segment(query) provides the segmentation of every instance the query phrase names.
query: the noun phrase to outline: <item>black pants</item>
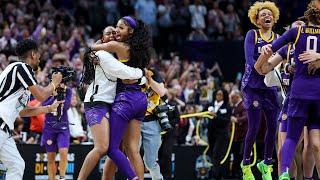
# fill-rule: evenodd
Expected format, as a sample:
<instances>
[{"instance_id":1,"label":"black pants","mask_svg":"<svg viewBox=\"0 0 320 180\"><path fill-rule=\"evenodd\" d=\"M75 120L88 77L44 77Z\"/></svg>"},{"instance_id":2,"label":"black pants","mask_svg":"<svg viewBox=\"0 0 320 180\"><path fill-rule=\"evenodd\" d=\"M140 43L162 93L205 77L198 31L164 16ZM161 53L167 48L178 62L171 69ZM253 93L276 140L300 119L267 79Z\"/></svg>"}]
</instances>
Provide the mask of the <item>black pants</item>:
<instances>
[{"instance_id":1,"label":"black pants","mask_svg":"<svg viewBox=\"0 0 320 180\"><path fill-rule=\"evenodd\" d=\"M171 158L175 141L175 136L174 131L170 131L163 135L162 142L162 144L159 151L159 161L161 169L161 172L165 180L166 179L171 179L171 169L172 171L171 162Z\"/></svg>"},{"instance_id":2,"label":"black pants","mask_svg":"<svg viewBox=\"0 0 320 180\"><path fill-rule=\"evenodd\" d=\"M237 178L241 177L241 169L240 165L243 157L244 143L244 141L240 141L236 142L233 142L231 151L230 156L232 153L233 157L233 160L232 165L230 171L230 176L233 178Z\"/></svg>"},{"instance_id":3,"label":"black pants","mask_svg":"<svg viewBox=\"0 0 320 180\"><path fill-rule=\"evenodd\" d=\"M222 131L218 132L213 132L209 135L209 139L210 149L212 149L212 153L213 175L216 179L220 179L225 177L227 176L227 172L228 162L227 160L224 164L220 164L221 161L224 157L227 151L227 149L229 141L229 132L227 131L220 132Z\"/></svg>"}]
</instances>

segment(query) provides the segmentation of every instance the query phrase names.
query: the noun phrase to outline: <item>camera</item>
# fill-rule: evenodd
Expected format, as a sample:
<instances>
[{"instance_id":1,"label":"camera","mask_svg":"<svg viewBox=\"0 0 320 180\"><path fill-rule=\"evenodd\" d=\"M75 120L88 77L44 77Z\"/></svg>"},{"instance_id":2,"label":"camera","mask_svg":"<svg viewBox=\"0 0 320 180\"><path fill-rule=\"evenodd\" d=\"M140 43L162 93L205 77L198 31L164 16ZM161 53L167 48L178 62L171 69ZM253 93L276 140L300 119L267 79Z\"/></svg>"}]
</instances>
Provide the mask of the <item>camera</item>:
<instances>
[{"instance_id":1,"label":"camera","mask_svg":"<svg viewBox=\"0 0 320 180\"><path fill-rule=\"evenodd\" d=\"M159 122L161 127L161 131L164 132L171 131L169 130L173 129L173 128L170 123L168 117L167 112L172 111L175 109L175 106L172 106L168 104L168 101L166 96L165 96L161 98L161 104L160 104L154 109L154 113L159 117Z\"/></svg>"},{"instance_id":2,"label":"camera","mask_svg":"<svg viewBox=\"0 0 320 180\"><path fill-rule=\"evenodd\" d=\"M66 83L72 81L74 81L76 78L76 72L70 67L65 66L62 66L58 67L52 67L52 74L57 73L61 73L62 75L62 83Z\"/></svg>"},{"instance_id":3,"label":"camera","mask_svg":"<svg viewBox=\"0 0 320 180\"><path fill-rule=\"evenodd\" d=\"M76 78L76 72L70 67L64 66L60 66L58 67L52 67L51 75L52 74L57 73L61 73L62 75L62 83L66 85L67 83L75 80ZM58 86L56 90L56 94L55 96L57 101L61 101L65 99L66 93L66 87L64 87ZM55 113L55 115L57 118L58 122L61 122L61 118L63 109L62 110L61 104L60 104L57 109L57 113Z\"/></svg>"}]
</instances>

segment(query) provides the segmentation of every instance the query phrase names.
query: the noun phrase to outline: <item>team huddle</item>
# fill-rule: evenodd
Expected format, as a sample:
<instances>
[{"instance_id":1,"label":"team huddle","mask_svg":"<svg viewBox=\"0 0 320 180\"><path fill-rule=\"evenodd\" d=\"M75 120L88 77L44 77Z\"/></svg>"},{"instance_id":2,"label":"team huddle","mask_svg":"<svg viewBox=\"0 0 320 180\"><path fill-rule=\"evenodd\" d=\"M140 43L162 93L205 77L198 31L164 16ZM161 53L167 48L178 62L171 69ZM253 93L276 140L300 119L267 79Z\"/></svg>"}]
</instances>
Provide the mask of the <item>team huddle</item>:
<instances>
[{"instance_id":1,"label":"team huddle","mask_svg":"<svg viewBox=\"0 0 320 180\"><path fill-rule=\"evenodd\" d=\"M280 36L273 32L272 28L279 18L279 10L273 2L257 2L249 9L249 16L252 23L260 29L256 30L251 30L247 33L245 41L245 51L246 63L245 74L242 80L242 89L245 105L248 115L248 129L245 141L244 154L243 160L241 166L243 173L243 179L248 180L256 179L251 170L252 165L251 162L250 154L258 132L262 111L266 116L266 122L267 128L265 136L264 160L257 164L257 168L261 173L264 180L272 180L272 155L275 147L277 127L277 118L280 122L279 130L278 153L278 167L279 179L284 180L288 180L296 178L297 174L297 166L293 160L299 140L303 139L304 144L303 148L303 173L304 179L312 179L314 166L320 174L320 146L319 142L320 138L320 93L319 88L320 76L319 72L320 64L320 1L314 0L308 4L308 8L305 12L303 17L292 24L290 29ZM284 98L283 105L279 115L279 106L276 86L280 87Z\"/></svg>"}]
</instances>

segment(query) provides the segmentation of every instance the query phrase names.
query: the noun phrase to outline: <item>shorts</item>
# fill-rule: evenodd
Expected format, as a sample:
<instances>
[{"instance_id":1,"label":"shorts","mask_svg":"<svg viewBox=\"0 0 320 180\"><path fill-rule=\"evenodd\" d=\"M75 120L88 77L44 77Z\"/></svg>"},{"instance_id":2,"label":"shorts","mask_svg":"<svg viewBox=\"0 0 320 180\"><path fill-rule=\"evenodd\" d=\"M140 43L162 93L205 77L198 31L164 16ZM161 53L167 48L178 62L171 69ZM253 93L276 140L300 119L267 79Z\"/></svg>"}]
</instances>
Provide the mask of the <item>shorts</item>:
<instances>
[{"instance_id":1,"label":"shorts","mask_svg":"<svg viewBox=\"0 0 320 180\"><path fill-rule=\"evenodd\" d=\"M124 92L121 92L117 94L114 102L112 106L112 110L124 119L128 121L133 119L143 121L147 108L147 97L145 93L140 91L128 91Z\"/></svg>"},{"instance_id":2,"label":"shorts","mask_svg":"<svg viewBox=\"0 0 320 180\"><path fill-rule=\"evenodd\" d=\"M84 105L85 113L85 117L88 124L91 127L96 124L100 124L102 120L103 116L104 117L108 120L111 107L111 105L107 103L103 102L91 102L89 103L85 103Z\"/></svg>"},{"instance_id":3,"label":"shorts","mask_svg":"<svg viewBox=\"0 0 320 180\"><path fill-rule=\"evenodd\" d=\"M46 152L57 152L58 149L63 148L69 148L70 142L70 133L69 129L61 130L48 129L44 128L41 141L41 146L44 146L46 150Z\"/></svg>"},{"instance_id":4,"label":"shorts","mask_svg":"<svg viewBox=\"0 0 320 180\"><path fill-rule=\"evenodd\" d=\"M308 128L308 130L315 129L320 129L320 101L318 100L308 100L296 99L292 98L289 103L288 114L291 117L305 117L306 121L306 124Z\"/></svg>"}]
</instances>

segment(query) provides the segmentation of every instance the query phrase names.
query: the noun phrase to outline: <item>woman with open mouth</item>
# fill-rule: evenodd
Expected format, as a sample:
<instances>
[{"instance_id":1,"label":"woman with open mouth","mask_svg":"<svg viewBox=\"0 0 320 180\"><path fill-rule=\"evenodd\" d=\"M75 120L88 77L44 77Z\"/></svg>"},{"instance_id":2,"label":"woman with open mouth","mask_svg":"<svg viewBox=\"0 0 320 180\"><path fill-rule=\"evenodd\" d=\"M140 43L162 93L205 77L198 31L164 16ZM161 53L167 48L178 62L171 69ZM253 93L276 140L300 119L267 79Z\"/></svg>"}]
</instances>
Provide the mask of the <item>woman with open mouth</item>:
<instances>
[{"instance_id":1,"label":"woman with open mouth","mask_svg":"<svg viewBox=\"0 0 320 180\"><path fill-rule=\"evenodd\" d=\"M241 164L244 180L254 180L255 178L251 171L252 164L251 163L250 154L257 135L259 130L261 115L263 112L266 116L266 129L264 155L264 160L258 163L257 166L262 175L262 180L271 180L272 178L271 174L272 170L272 155L274 150L275 144L277 124L277 115L279 107L277 99L277 90L274 88L267 87L264 82L264 76L259 74L254 68L254 65L258 58L261 52L261 49L264 45L272 43L279 36L271 30L279 18L279 10L274 2L266 1L264 2L257 2L252 5L248 13L250 20L258 29L248 31L245 40L245 58L246 56L245 73L242 82L242 87L241 87L244 97L244 104L248 114L248 129L245 141L244 154L243 160Z\"/></svg>"}]
</instances>

